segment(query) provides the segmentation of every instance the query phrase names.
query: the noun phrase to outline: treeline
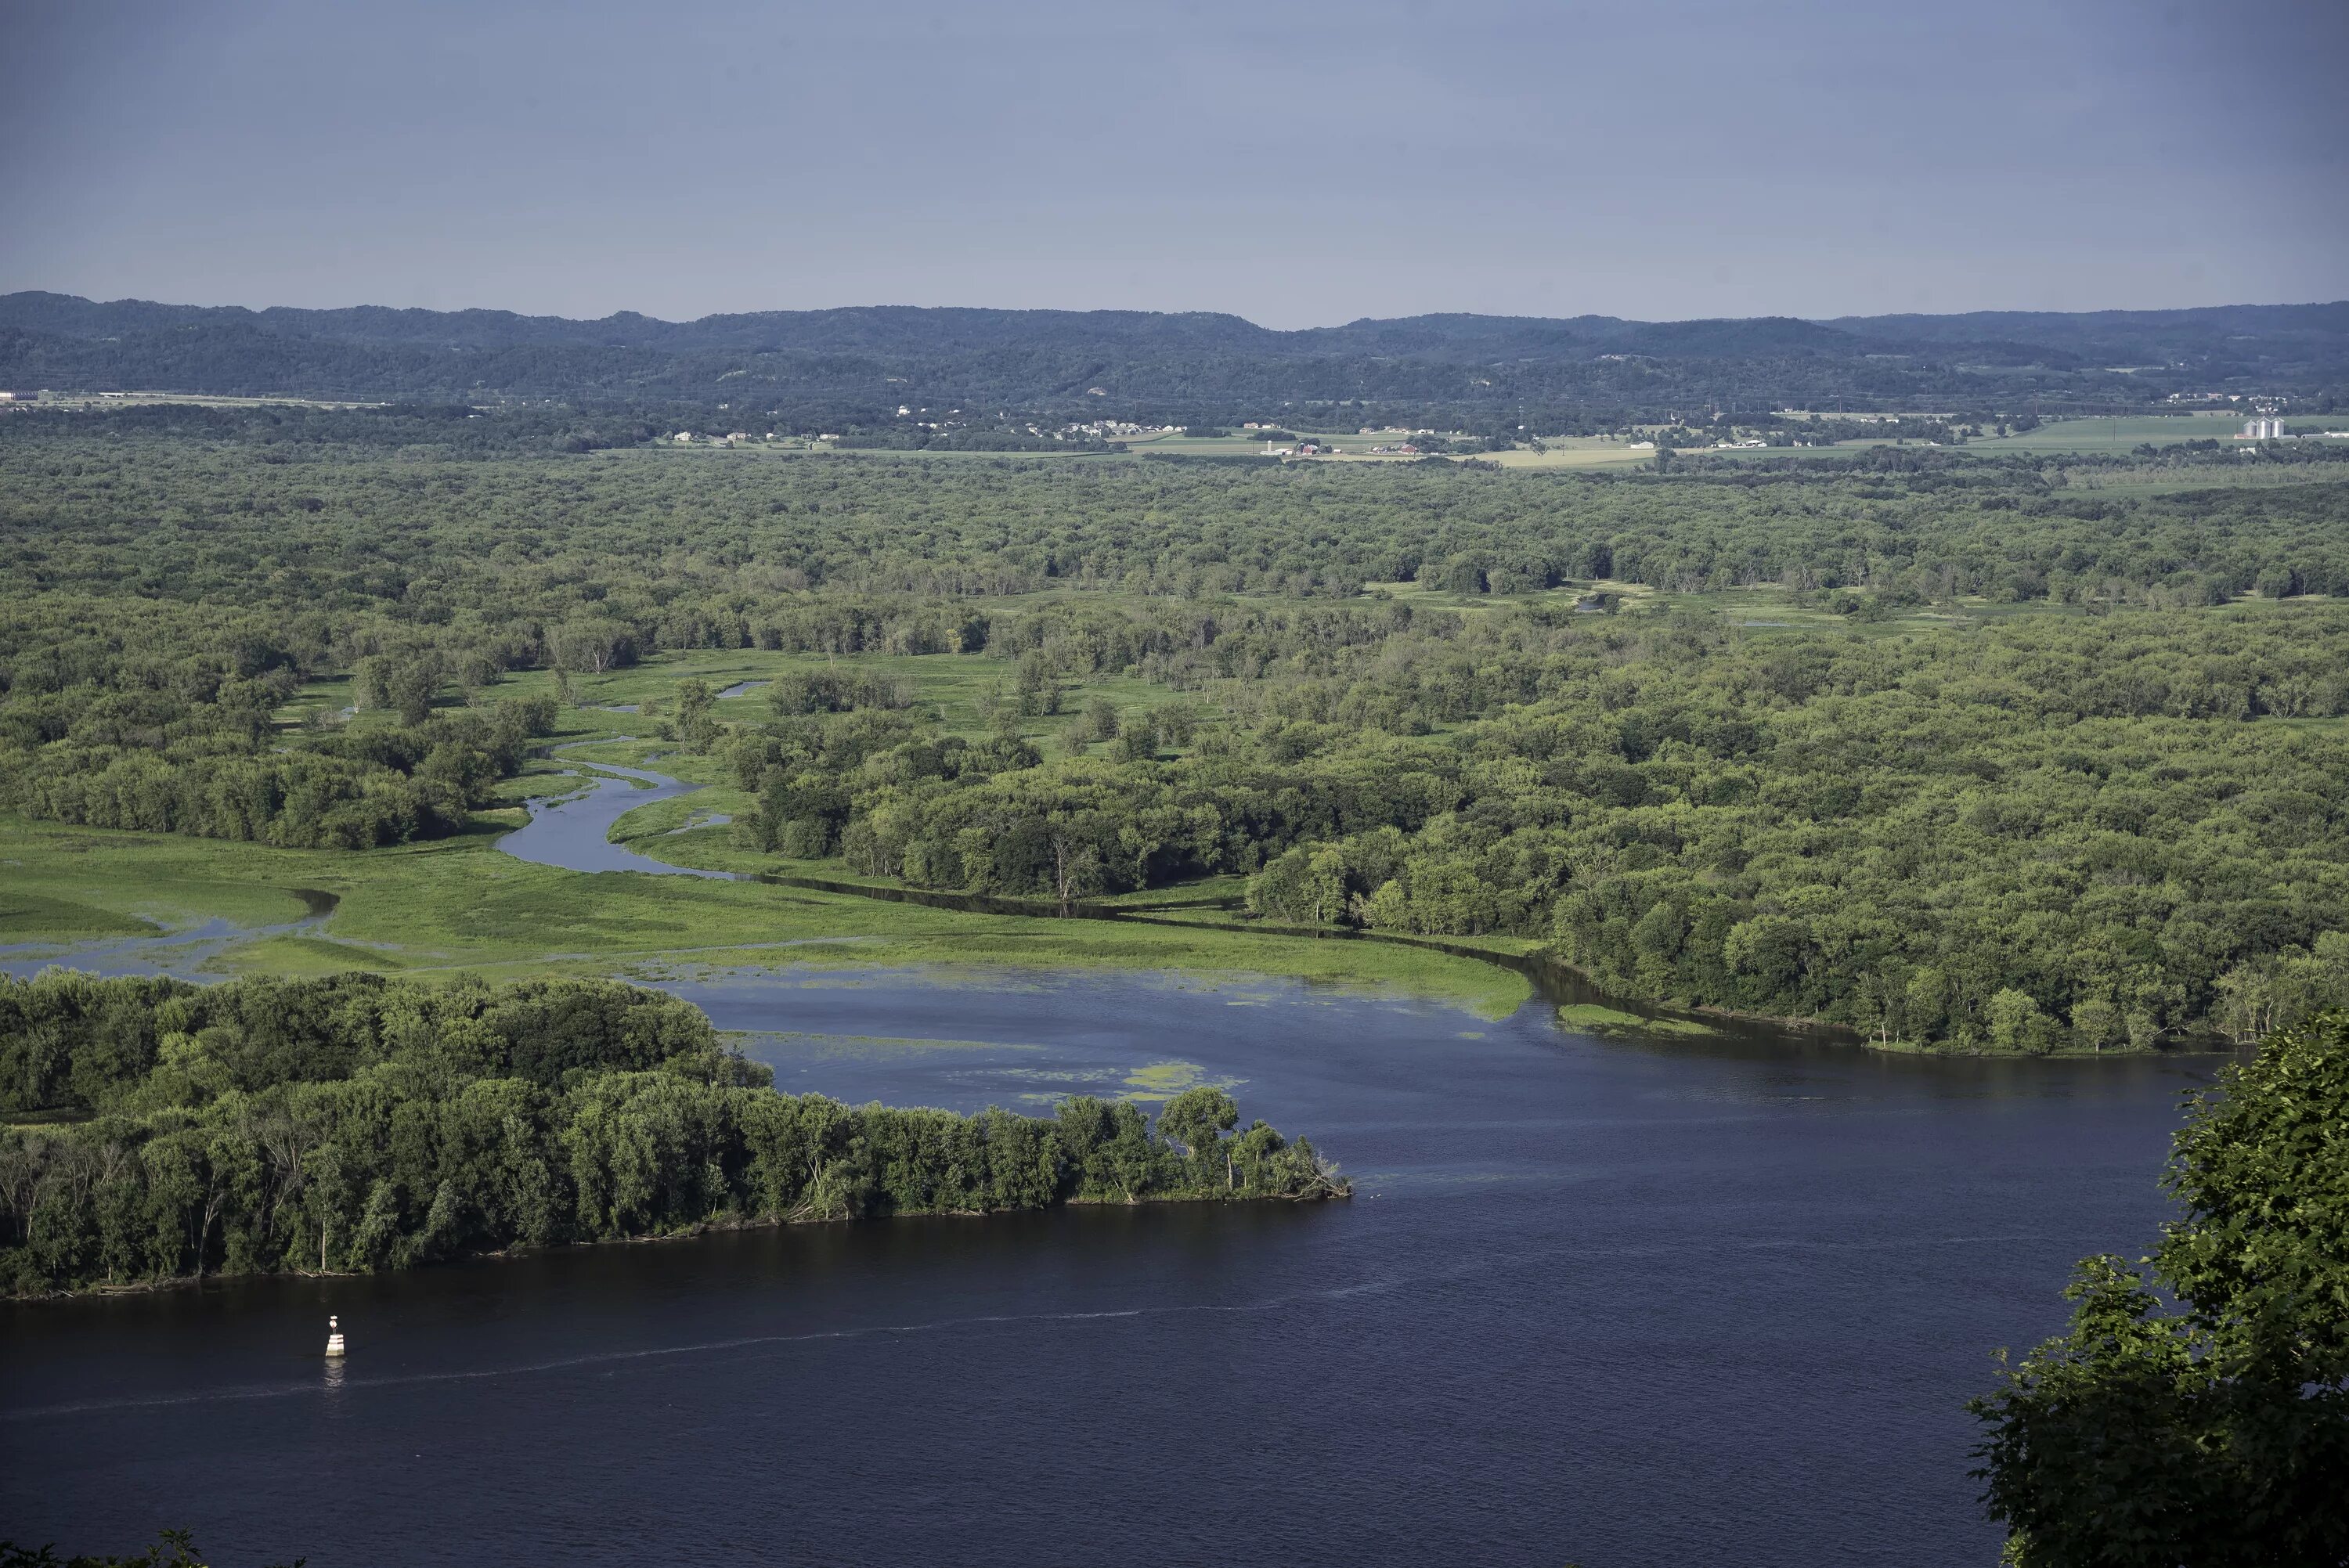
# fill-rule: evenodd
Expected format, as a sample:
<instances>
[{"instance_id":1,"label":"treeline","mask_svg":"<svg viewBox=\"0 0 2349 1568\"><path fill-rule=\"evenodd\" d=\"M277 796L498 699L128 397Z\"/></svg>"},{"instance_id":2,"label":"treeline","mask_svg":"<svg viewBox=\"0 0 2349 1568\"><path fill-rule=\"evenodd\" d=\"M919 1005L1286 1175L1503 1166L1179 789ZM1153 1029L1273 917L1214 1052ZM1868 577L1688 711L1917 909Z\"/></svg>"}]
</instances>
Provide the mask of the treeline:
<instances>
[{"instance_id":1,"label":"treeline","mask_svg":"<svg viewBox=\"0 0 2349 1568\"><path fill-rule=\"evenodd\" d=\"M240 980L213 987L48 971L33 981L0 981L0 1111L87 1117L0 1129L0 1289L12 1295L262 1271L400 1269L472 1252L674 1233L706 1225L1033 1209L1065 1203L1325 1197L1348 1191L1330 1165L1259 1121L1241 1130L1233 1102L1218 1089L1194 1089L1169 1099L1153 1125L1133 1105L1075 1096L1050 1118L888 1109L773 1093L770 1070L725 1049L699 1010L661 994L599 981L429 986L358 974L310 981Z\"/></svg>"},{"instance_id":2,"label":"treeline","mask_svg":"<svg viewBox=\"0 0 2349 1568\"><path fill-rule=\"evenodd\" d=\"M485 408L464 401L403 401L364 406L324 406L292 402L233 406L166 402L88 406L23 405L8 409L4 429L10 445L57 449L103 438L169 439L195 445L250 448L264 465L324 458L342 459L388 455L466 459L585 452L644 445L684 428L707 429L711 410L702 405L642 404L619 407L582 407L565 404L530 403Z\"/></svg>"},{"instance_id":3,"label":"treeline","mask_svg":"<svg viewBox=\"0 0 2349 1568\"><path fill-rule=\"evenodd\" d=\"M35 1549L0 1539L0 1568L212 1568L189 1532L166 1528L159 1532L159 1541L134 1553L116 1554L76 1553L68 1557L58 1556L52 1543ZM301 1568L305 1560L297 1559L291 1568ZM273 1564L270 1568L286 1568L285 1564Z\"/></svg>"},{"instance_id":4,"label":"treeline","mask_svg":"<svg viewBox=\"0 0 2349 1568\"><path fill-rule=\"evenodd\" d=\"M0 708L0 804L47 820L90 827L193 835L296 848L364 849L458 831L472 810L489 803L493 784L519 771L530 739L552 733L557 712L552 698L501 702L483 709L433 713L419 696L404 717L414 721L356 733L320 733L279 745L272 713L298 683L299 671L281 664L252 678L225 674L200 656L145 667L152 685L85 679L53 689L13 691Z\"/></svg>"},{"instance_id":5,"label":"treeline","mask_svg":"<svg viewBox=\"0 0 2349 1568\"><path fill-rule=\"evenodd\" d=\"M476 459L574 454L672 442L680 429L702 437L737 432L757 441L770 434L800 438L833 433L844 449L1028 453L1105 452L1121 449L1103 439L1066 436L1011 417L913 423L896 416L894 397L864 404L832 397L748 411L730 403L644 398L614 405L536 400L514 404L398 401L348 406L288 402L228 406L169 402L108 404L24 404L0 408L8 439L21 445L64 447L100 435L254 446L271 462L383 456Z\"/></svg>"},{"instance_id":6,"label":"treeline","mask_svg":"<svg viewBox=\"0 0 2349 1568\"><path fill-rule=\"evenodd\" d=\"M2057 481L2075 494L2097 490L2104 474L2199 470L2215 490L2275 468L2329 469L2337 474L2349 461L2349 444L2324 439L2272 440L2251 445L2230 439L2201 438L2163 443L2143 442L2127 453L2082 452L1972 455L1930 448L1878 445L1851 452L1779 457L1699 450L1672 453L1669 463L1674 474L1748 484L1765 482L1816 483L1832 475L1898 473L1911 489L1987 490L2038 479ZM1791 445L1791 438L1775 433L1772 446ZM1851 438L1868 438L1869 428L1861 425Z\"/></svg>"}]
</instances>

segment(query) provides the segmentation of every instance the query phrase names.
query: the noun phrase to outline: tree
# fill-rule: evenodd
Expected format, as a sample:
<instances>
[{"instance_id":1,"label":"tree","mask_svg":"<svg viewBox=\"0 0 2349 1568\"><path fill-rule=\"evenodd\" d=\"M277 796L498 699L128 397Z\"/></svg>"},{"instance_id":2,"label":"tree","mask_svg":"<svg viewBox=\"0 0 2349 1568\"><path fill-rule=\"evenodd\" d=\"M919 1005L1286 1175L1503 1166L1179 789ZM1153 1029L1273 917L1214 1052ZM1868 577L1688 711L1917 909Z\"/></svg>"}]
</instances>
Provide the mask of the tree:
<instances>
[{"instance_id":1,"label":"tree","mask_svg":"<svg viewBox=\"0 0 2349 1568\"><path fill-rule=\"evenodd\" d=\"M578 673L600 674L635 661L636 647L636 632L626 623L611 617L588 617L564 623L549 632L549 648L558 666Z\"/></svg>"},{"instance_id":2,"label":"tree","mask_svg":"<svg viewBox=\"0 0 2349 1568\"><path fill-rule=\"evenodd\" d=\"M1983 1009L1992 1042L2001 1050L2016 1051L2039 1048L2045 1033L2045 1021L2037 1002L2026 993L2013 987L2004 987L1992 995Z\"/></svg>"},{"instance_id":3,"label":"tree","mask_svg":"<svg viewBox=\"0 0 2349 1568\"><path fill-rule=\"evenodd\" d=\"M438 655L428 652L388 662L379 680L386 705L397 708L403 724L412 726L423 724L430 716L432 698L441 682L443 674Z\"/></svg>"},{"instance_id":4,"label":"tree","mask_svg":"<svg viewBox=\"0 0 2349 1568\"><path fill-rule=\"evenodd\" d=\"M1019 714L1023 717L1049 716L1061 712L1062 693L1057 672L1042 650L1032 649L1021 655L1016 669L1016 682Z\"/></svg>"},{"instance_id":5,"label":"tree","mask_svg":"<svg viewBox=\"0 0 2349 1568\"><path fill-rule=\"evenodd\" d=\"M1087 698L1083 706L1079 723L1074 732L1082 743L1116 739L1120 732L1120 721L1117 710L1105 697L1096 695Z\"/></svg>"},{"instance_id":6,"label":"tree","mask_svg":"<svg viewBox=\"0 0 2349 1568\"><path fill-rule=\"evenodd\" d=\"M1237 1124L1238 1109L1229 1094L1220 1088L1202 1086L1183 1091L1167 1099L1157 1120L1160 1137L1172 1140L1195 1158L1216 1150L1220 1133L1230 1131Z\"/></svg>"},{"instance_id":7,"label":"tree","mask_svg":"<svg viewBox=\"0 0 2349 1568\"><path fill-rule=\"evenodd\" d=\"M2040 1346L1970 1408L1988 1429L1976 1449L1988 1511L2010 1529L2009 1561L2026 1568L2222 1568L2349 1563L2349 1509L2341 1505L2340 1479L2349 1462L2349 1013L2334 1012L2271 1036L2250 1064L2228 1068L2178 1135L2166 1182L2186 1210L2136 1269L2109 1255L2084 1260L2066 1295L2076 1303L2070 1332Z\"/></svg>"},{"instance_id":8,"label":"tree","mask_svg":"<svg viewBox=\"0 0 2349 1568\"><path fill-rule=\"evenodd\" d=\"M2072 1010L2074 1038L2077 1044L2093 1051L2101 1051L2119 1037L2122 1026L2120 1011L2109 998L2102 995L2092 995L2075 1004Z\"/></svg>"},{"instance_id":9,"label":"tree","mask_svg":"<svg viewBox=\"0 0 2349 1568\"><path fill-rule=\"evenodd\" d=\"M0 1568L206 1568L200 1550L188 1531L162 1530L158 1542L139 1553L123 1556L80 1554L60 1559L49 1545L35 1550L0 1540ZM301 1568L306 1559L296 1558L291 1568Z\"/></svg>"},{"instance_id":10,"label":"tree","mask_svg":"<svg viewBox=\"0 0 2349 1568\"><path fill-rule=\"evenodd\" d=\"M1092 840L1099 824L1088 820L1075 819L1055 812L1048 824L1046 834L1053 888L1063 913L1069 913L1079 898L1100 891L1103 882L1103 869L1100 852Z\"/></svg>"},{"instance_id":11,"label":"tree","mask_svg":"<svg viewBox=\"0 0 2349 1568\"><path fill-rule=\"evenodd\" d=\"M709 750L725 728L714 716L714 696L707 683L697 679L688 679L678 684L675 728L679 744L688 752L700 753Z\"/></svg>"}]
</instances>

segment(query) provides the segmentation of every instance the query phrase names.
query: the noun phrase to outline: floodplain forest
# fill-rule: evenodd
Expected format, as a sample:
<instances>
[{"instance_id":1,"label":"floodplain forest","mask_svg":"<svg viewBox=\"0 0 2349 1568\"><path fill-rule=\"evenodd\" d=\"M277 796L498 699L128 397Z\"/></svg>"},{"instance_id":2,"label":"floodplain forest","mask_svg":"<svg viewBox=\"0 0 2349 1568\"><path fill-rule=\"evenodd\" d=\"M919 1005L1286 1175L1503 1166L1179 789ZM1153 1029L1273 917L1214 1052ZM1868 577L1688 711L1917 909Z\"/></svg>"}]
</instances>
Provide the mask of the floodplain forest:
<instances>
[{"instance_id":1,"label":"floodplain forest","mask_svg":"<svg viewBox=\"0 0 2349 1568\"><path fill-rule=\"evenodd\" d=\"M535 428L369 411L12 415L0 433L0 805L27 822L233 840L350 853L460 830L605 682L736 650L771 683L749 704L682 676L637 717L736 819L657 851L1046 903L1219 878L1262 923L1534 941L1627 998L1840 1025L1885 1046L1976 1051L2104 1051L2267 1035L2349 995L2349 548L2344 483L2083 492L2061 463L1899 450L1782 470L1571 473L864 454L543 449Z\"/></svg>"}]
</instances>

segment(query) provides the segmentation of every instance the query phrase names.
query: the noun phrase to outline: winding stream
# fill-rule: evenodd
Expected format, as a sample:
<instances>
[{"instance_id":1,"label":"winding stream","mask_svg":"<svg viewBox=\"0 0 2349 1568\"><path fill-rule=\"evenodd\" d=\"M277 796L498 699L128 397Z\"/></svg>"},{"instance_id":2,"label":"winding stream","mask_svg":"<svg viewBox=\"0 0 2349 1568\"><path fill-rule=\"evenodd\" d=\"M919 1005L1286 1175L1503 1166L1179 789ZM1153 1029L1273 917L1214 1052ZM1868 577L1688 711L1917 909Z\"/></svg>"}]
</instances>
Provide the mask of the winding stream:
<instances>
[{"instance_id":1,"label":"winding stream","mask_svg":"<svg viewBox=\"0 0 2349 1568\"><path fill-rule=\"evenodd\" d=\"M569 795L532 799L527 804L530 819L526 825L498 839L498 849L526 861L584 872L627 871L717 880L748 880L740 873L698 870L662 861L608 838L609 830L622 816L638 808L689 794L703 787L650 770L604 763L585 764L605 777L591 777L585 790Z\"/></svg>"}]
</instances>

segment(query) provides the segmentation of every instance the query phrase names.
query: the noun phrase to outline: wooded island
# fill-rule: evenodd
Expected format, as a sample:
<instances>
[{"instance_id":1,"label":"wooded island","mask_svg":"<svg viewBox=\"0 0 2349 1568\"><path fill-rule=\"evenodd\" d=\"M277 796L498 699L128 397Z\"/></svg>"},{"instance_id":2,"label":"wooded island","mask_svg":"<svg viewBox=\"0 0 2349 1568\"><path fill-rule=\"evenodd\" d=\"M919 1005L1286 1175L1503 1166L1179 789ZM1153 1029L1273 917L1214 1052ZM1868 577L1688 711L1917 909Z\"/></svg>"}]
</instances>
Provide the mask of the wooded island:
<instances>
[{"instance_id":1,"label":"wooded island","mask_svg":"<svg viewBox=\"0 0 2349 1568\"><path fill-rule=\"evenodd\" d=\"M1134 1104L1071 1096L1049 1118L866 1106L773 1092L771 1069L727 1050L698 1008L660 993L612 983L568 981L437 986L355 974L312 981L243 980L212 986L55 973L0 987L0 1116L55 1115L0 1129L0 1291L16 1295L236 1274L402 1268L479 1252L677 1233L699 1227L1040 1209L1061 1204L1345 1197L1350 1187L1313 1149L1257 1121L1242 1130L1228 1095L1206 1087L1174 1095L1152 1122Z\"/></svg>"}]
</instances>

